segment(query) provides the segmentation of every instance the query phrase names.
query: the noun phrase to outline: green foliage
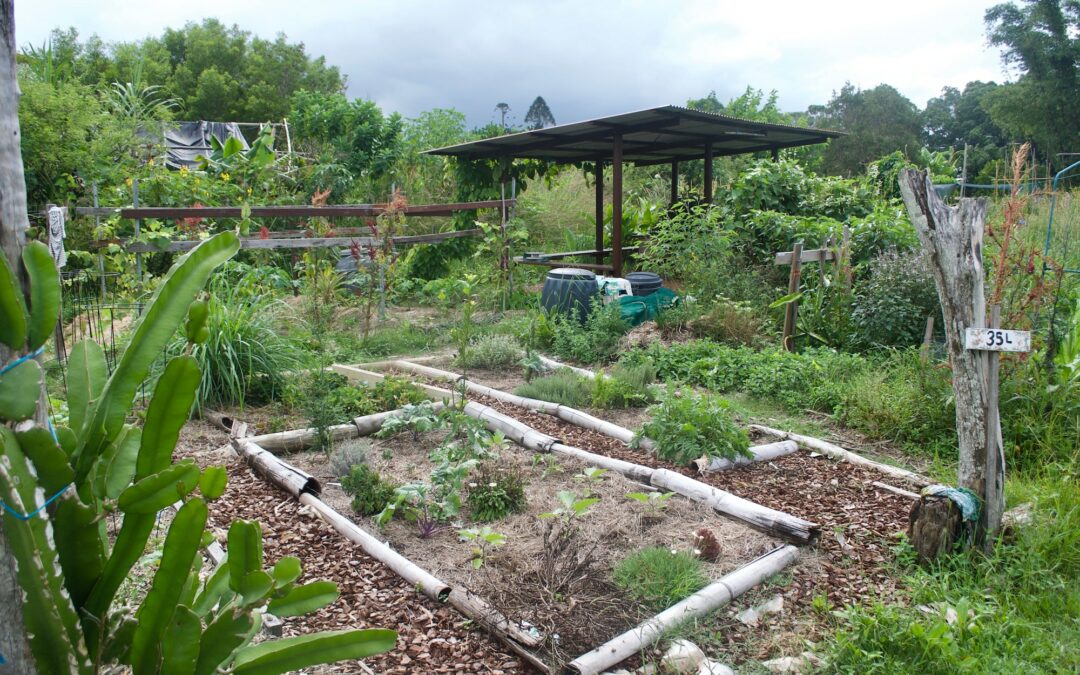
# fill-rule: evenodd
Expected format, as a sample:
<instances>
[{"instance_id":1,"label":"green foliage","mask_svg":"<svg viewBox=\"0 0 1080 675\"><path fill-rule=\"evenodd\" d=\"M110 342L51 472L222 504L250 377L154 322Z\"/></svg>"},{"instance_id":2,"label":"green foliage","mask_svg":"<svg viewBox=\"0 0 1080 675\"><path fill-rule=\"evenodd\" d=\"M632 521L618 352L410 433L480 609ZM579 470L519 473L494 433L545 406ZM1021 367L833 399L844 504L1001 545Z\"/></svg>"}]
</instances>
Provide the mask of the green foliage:
<instances>
[{"instance_id":1,"label":"green foliage","mask_svg":"<svg viewBox=\"0 0 1080 675\"><path fill-rule=\"evenodd\" d=\"M732 459L749 455L749 437L732 417L727 401L709 394L699 394L689 389L678 390L670 388L659 404L650 409L650 419L642 427L634 440L645 437L655 440L657 457L685 465L701 457Z\"/></svg>"},{"instance_id":2,"label":"green foliage","mask_svg":"<svg viewBox=\"0 0 1080 675\"><path fill-rule=\"evenodd\" d=\"M503 368L517 364L521 358L522 352L515 339L509 335L484 335L472 342L464 352L458 354L455 362L459 367L490 369Z\"/></svg>"},{"instance_id":3,"label":"green foliage","mask_svg":"<svg viewBox=\"0 0 1080 675\"><path fill-rule=\"evenodd\" d=\"M610 361L618 352L621 338L630 329L620 315L618 305L614 303L604 306L597 303L591 310L583 325L572 316L556 315L552 318L554 333L551 349L557 356L570 360L588 364Z\"/></svg>"},{"instance_id":4,"label":"green foliage","mask_svg":"<svg viewBox=\"0 0 1080 675\"><path fill-rule=\"evenodd\" d=\"M396 486L386 481L366 464L357 464L352 466L348 475L343 477L341 481L342 489L353 498L351 505L353 510L363 516L374 516L381 512L394 497Z\"/></svg>"},{"instance_id":5,"label":"green foliage","mask_svg":"<svg viewBox=\"0 0 1080 675\"><path fill-rule=\"evenodd\" d=\"M613 571L614 582L651 609L658 612L668 608L705 587L708 582L700 560L689 553L660 547L651 547L633 553L618 564Z\"/></svg>"},{"instance_id":6,"label":"green foliage","mask_svg":"<svg viewBox=\"0 0 1080 675\"><path fill-rule=\"evenodd\" d=\"M37 422L24 423L17 432L0 425L0 442L5 460L0 466L0 497L15 513L34 514L25 519L4 512L5 538L17 562L18 581L25 595L23 613L31 650L41 672L103 673L122 663L135 673L240 671L273 673L392 648L396 636L390 631L354 631L311 638L332 640L336 648L313 654L294 642L269 642L254 649L247 646L259 628L262 607L282 616L305 614L337 599L336 585L325 581L296 586L301 570L297 559L284 560L264 571L260 530L257 523L234 522L229 531L229 561L202 578L200 548L209 538L206 501L219 497L225 489L225 471L218 466L200 470L190 459L173 465L172 454L196 396L201 374L195 358L181 355L169 361L154 389L141 431L124 423L131 414L134 395L155 360L189 314L189 307L215 267L240 249L236 236L229 233L211 239L180 259L161 284L133 332L132 339L108 378L101 349L84 342L71 352L73 429L58 428L55 435ZM154 579L137 609L120 605L116 591L144 552L161 510L179 500L184 502L169 525ZM36 282L54 286L34 291L29 324L34 331L52 328L34 312L51 311L45 299L58 295L56 276L31 275ZM11 289L0 286L0 321L13 326L26 310L4 297ZM17 368L0 373L0 386L19 385L24 399L37 401L41 383L9 380ZM115 538L105 537L105 513L121 510L124 520ZM60 497L45 511L46 495ZM16 343L26 341L25 322Z\"/></svg>"},{"instance_id":7,"label":"green foliage","mask_svg":"<svg viewBox=\"0 0 1080 675\"><path fill-rule=\"evenodd\" d=\"M375 435L379 438L388 438L407 430L411 432L414 441L419 439L419 434L432 431L442 426L443 421L433 407L430 401L426 401L416 404L406 404L396 413L387 418L380 429Z\"/></svg>"},{"instance_id":8,"label":"green foliage","mask_svg":"<svg viewBox=\"0 0 1080 675\"><path fill-rule=\"evenodd\" d=\"M667 501L673 497L675 493L670 492L665 493L653 490L647 493L637 492L627 493L626 497L638 503L643 505L647 513L654 516L657 515L667 507Z\"/></svg>"},{"instance_id":9,"label":"green foliage","mask_svg":"<svg viewBox=\"0 0 1080 675\"><path fill-rule=\"evenodd\" d=\"M191 348L191 353L198 361L203 374L198 401L199 407L241 406L250 401L267 401L280 397L285 386L285 374L302 366L300 351L276 329L280 318L287 308L283 303L267 295L248 295L235 287L229 288L214 284L207 302L208 313L205 320L207 339ZM180 335L168 347L168 354L178 354L186 349L187 339Z\"/></svg>"},{"instance_id":10,"label":"green foliage","mask_svg":"<svg viewBox=\"0 0 1080 675\"><path fill-rule=\"evenodd\" d=\"M935 285L924 255L917 253L904 254L885 252L868 263L866 275L857 282L851 310L851 319L857 332L857 342L865 347L878 346L906 347L919 344L923 337L927 317L935 317L935 326L941 326L941 312Z\"/></svg>"},{"instance_id":11,"label":"green foliage","mask_svg":"<svg viewBox=\"0 0 1080 675\"><path fill-rule=\"evenodd\" d=\"M883 673L922 672L934 675L961 672L1072 672L1080 668L1080 654L1073 647L1080 638L1077 623L1063 618L1072 616L1080 600L1080 557L1074 544L1080 533L1080 502L1075 475L1063 474L1044 482L1035 499L1034 521L1017 529L1015 541L1000 542L989 556L975 550L942 560L929 568L908 568L903 583L909 597L897 605L850 608L838 613L836 638L826 641L828 670L840 673Z\"/></svg>"},{"instance_id":12,"label":"green foliage","mask_svg":"<svg viewBox=\"0 0 1080 675\"><path fill-rule=\"evenodd\" d=\"M471 563L474 569L480 569L485 563L491 549L506 544L506 535L493 531L490 527L486 526L478 529L474 528L463 529L458 531L459 537L464 541L472 542L474 546L472 550L473 556Z\"/></svg>"},{"instance_id":13,"label":"green foliage","mask_svg":"<svg viewBox=\"0 0 1080 675\"><path fill-rule=\"evenodd\" d=\"M644 267L666 278L678 279L685 285L690 293L703 297L711 297L720 292L723 281L718 271L725 261L730 252L730 232L724 229L728 211L718 206L693 206L680 202L668 216L661 218L650 231L645 243L645 250L642 258Z\"/></svg>"},{"instance_id":14,"label":"green foliage","mask_svg":"<svg viewBox=\"0 0 1080 675\"><path fill-rule=\"evenodd\" d=\"M591 497L580 497L573 491L560 491L556 494L559 505L552 511L539 514L538 519L554 519L565 524L569 524L588 515L592 506L599 501L599 498Z\"/></svg>"},{"instance_id":15,"label":"green foliage","mask_svg":"<svg viewBox=\"0 0 1080 675\"><path fill-rule=\"evenodd\" d=\"M592 385L589 380L568 369L560 369L549 375L534 379L516 388L513 392L520 396L557 403L571 407L581 407L588 403L592 396Z\"/></svg>"},{"instance_id":16,"label":"green foliage","mask_svg":"<svg viewBox=\"0 0 1080 675\"><path fill-rule=\"evenodd\" d=\"M655 368L648 364L629 366L616 364L607 376L598 373L592 382L591 405L598 408L620 408L643 407L652 403L655 399L650 386L655 380L656 375Z\"/></svg>"},{"instance_id":17,"label":"green foliage","mask_svg":"<svg viewBox=\"0 0 1080 675\"><path fill-rule=\"evenodd\" d=\"M687 327L696 338L708 338L724 345L756 347L763 342L768 331L765 317L749 302L729 300L720 296L706 310L687 322Z\"/></svg>"},{"instance_id":18,"label":"green foliage","mask_svg":"<svg viewBox=\"0 0 1080 675\"><path fill-rule=\"evenodd\" d=\"M518 473L483 464L470 482L466 499L472 519L481 522L488 522L501 519L511 514L523 511L527 505L524 477Z\"/></svg>"}]
</instances>

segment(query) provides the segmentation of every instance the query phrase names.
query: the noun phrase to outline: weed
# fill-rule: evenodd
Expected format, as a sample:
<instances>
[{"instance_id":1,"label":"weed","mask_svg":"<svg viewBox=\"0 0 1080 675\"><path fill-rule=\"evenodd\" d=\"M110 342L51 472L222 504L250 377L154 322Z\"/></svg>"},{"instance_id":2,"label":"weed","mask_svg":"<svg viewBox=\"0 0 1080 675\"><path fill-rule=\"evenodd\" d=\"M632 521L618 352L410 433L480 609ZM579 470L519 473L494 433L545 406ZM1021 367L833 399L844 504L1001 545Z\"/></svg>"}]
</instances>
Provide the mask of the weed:
<instances>
[{"instance_id":1,"label":"weed","mask_svg":"<svg viewBox=\"0 0 1080 675\"><path fill-rule=\"evenodd\" d=\"M474 477L474 482L470 482L466 501L472 518L477 521L486 522L497 520L510 514L523 511L527 505L524 479L516 473L484 466Z\"/></svg>"},{"instance_id":2,"label":"weed","mask_svg":"<svg viewBox=\"0 0 1080 675\"><path fill-rule=\"evenodd\" d=\"M708 394L698 394L689 389L679 390L670 387L660 404L650 409L651 418L639 431L635 438L635 443L642 437L652 438L657 443L656 452L658 457L680 464L685 465L703 456L732 459L749 454L749 438L745 430L739 427L732 418L727 401Z\"/></svg>"},{"instance_id":3,"label":"weed","mask_svg":"<svg viewBox=\"0 0 1080 675\"><path fill-rule=\"evenodd\" d=\"M574 478L584 483L584 497L589 498L593 496L593 489L600 484L604 480L603 476L607 473L606 469L595 467L587 467L583 472L575 475Z\"/></svg>"},{"instance_id":4,"label":"weed","mask_svg":"<svg viewBox=\"0 0 1080 675\"><path fill-rule=\"evenodd\" d=\"M618 353L621 339L630 327L621 319L618 306L614 303L606 306L596 303L592 308L584 324L579 323L576 318L557 314L552 320L555 327L551 349L557 356L582 363L597 363L611 361Z\"/></svg>"},{"instance_id":5,"label":"weed","mask_svg":"<svg viewBox=\"0 0 1080 675\"><path fill-rule=\"evenodd\" d=\"M651 516L656 516L667 507L667 502L675 493L664 493L657 491L651 491L647 493L639 492L626 493L626 497L644 505L647 514Z\"/></svg>"},{"instance_id":6,"label":"weed","mask_svg":"<svg viewBox=\"0 0 1080 675\"><path fill-rule=\"evenodd\" d=\"M615 583L652 609L658 611L666 609L701 589L708 583L700 560L689 553L660 547L651 547L632 553L616 566L613 573Z\"/></svg>"},{"instance_id":7,"label":"weed","mask_svg":"<svg viewBox=\"0 0 1080 675\"><path fill-rule=\"evenodd\" d=\"M360 463L352 466L348 474L342 477L342 489L348 494L353 497L351 505L354 511L365 516L373 516L382 512L395 496L395 486L385 481L373 470L366 464Z\"/></svg>"},{"instance_id":8,"label":"weed","mask_svg":"<svg viewBox=\"0 0 1080 675\"><path fill-rule=\"evenodd\" d=\"M480 569L485 563L491 549L506 544L506 536L492 530L487 526L478 529L474 528L458 530L459 537L464 541L469 541L475 545L472 549L473 557L471 563L475 569Z\"/></svg>"}]
</instances>

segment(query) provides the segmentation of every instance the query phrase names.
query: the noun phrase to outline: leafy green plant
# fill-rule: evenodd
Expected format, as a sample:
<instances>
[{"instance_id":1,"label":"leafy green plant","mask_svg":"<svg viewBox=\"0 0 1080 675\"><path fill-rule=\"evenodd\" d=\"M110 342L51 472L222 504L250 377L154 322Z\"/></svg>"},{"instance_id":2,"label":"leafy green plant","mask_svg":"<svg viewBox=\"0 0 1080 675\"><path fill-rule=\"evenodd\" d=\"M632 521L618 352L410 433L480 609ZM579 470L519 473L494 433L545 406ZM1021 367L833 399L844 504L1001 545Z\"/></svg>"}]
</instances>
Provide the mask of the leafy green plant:
<instances>
[{"instance_id":1,"label":"leafy green plant","mask_svg":"<svg viewBox=\"0 0 1080 675\"><path fill-rule=\"evenodd\" d=\"M558 491L557 496L559 506L552 511L539 514L539 519L555 519L568 523L585 516L589 514L591 506L598 502L598 498L579 497L573 491Z\"/></svg>"},{"instance_id":2,"label":"leafy green plant","mask_svg":"<svg viewBox=\"0 0 1080 675\"><path fill-rule=\"evenodd\" d=\"M483 466L470 483L466 501L473 519L482 522L498 520L510 514L523 511L527 505L524 478L516 473L491 467Z\"/></svg>"},{"instance_id":3,"label":"leafy green plant","mask_svg":"<svg viewBox=\"0 0 1080 675\"><path fill-rule=\"evenodd\" d=\"M351 504L353 510L364 516L373 516L379 514L394 497L396 487L383 479L367 465L360 463L352 466L348 475L342 477L341 481L342 489L353 498Z\"/></svg>"},{"instance_id":4,"label":"leafy green plant","mask_svg":"<svg viewBox=\"0 0 1080 675\"><path fill-rule=\"evenodd\" d=\"M366 464L367 460L367 456L365 448L355 443L351 443L338 448L331 453L328 464L332 475L340 478L350 475L352 467L358 465Z\"/></svg>"},{"instance_id":5,"label":"leafy green plant","mask_svg":"<svg viewBox=\"0 0 1080 675\"><path fill-rule=\"evenodd\" d=\"M379 438L387 438L407 430L411 432L414 441L418 441L420 434L435 430L442 425L442 420L429 400L418 404L407 404L398 412L387 418L380 429L375 435Z\"/></svg>"},{"instance_id":6,"label":"leafy green plant","mask_svg":"<svg viewBox=\"0 0 1080 675\"><path fill-rule=\"evenodd\" d=\"M936 326L941 326L941 311L934 282L924 256L919 253L899 253L888 250L867 263L865 276L856 283L854 301L852 307L852 320L858 331L857 342L863 348L882 346L904 347L917 345L922 341L927 318L934 317Z\"/></svg>"},{"instance_id":7,"label":"leafy green plant","mask_svg":"<svg viewBox=\"0 0 1080 675\"><path fill-rule=\"evenodd\" d=\"M558 462L556 457L552 454L536 453L532 456L532 468L542 467L541 474L541 479L546 479L552 475L563 472L563 468Z\"/></svg>"},{"instance_id":8,"label":"leafy green plant","mask_svg":"<svg viewBox=\"0 0 1080 675\"><path fill-rule=\"evenodd\" d=\"M665 277L680 280L695 297L710 298L722 290L723 277L719 272L721 267L729 256L731 248L731 232L724 227L729 215L728 210L718 205L689 205L684 202L676 202L668 216L660 219L649 233L642 258L649 269Z\"/></svg>"},{"instance_id":9,"label":"leafy green plant","mask_svg":"<svg viewBox=\"0 0 1080 675\"><path fill-rule=\"evenodd\" d=\"M585 405L591 398L592 385L588 380L568 369L562 368L547 376L533 380L515 388L514 393L520 396L553 402L572 407L579 407Z\"/></svg>"},{"instance_id":10,"label":"leafy green plant","mask_svg":"<svg viewBox=\"0 0 1080 675\"><path fill-rule=\"evenodd\" d=\"M651 364L645 363L634 366L615 365L606 376L598 373L592 384L591 405L598 408L618 408L643 407L652 403L655 399L651 386L655 379L656 370Z\"/></svg>"},{"instance_id":11,"label":"leafy green plant","mask_svg":"<svg viewBox=\"0 0 1080 675\"><path fill-rule=\"evenodd\" d=\"M699 559L689 553L660 547L653 547L640 550L630 555L618 564L613 571L613 581L635 598L654 610L660 611L673 605L703 588L708 582Z\"/></svg>"},{"instance_id":12,"label":"leafy green plant","mask_svg":"<svg viewBox=\"0 0 1080 675\"><path fill-rule=\"evenodd\" d=\"M471 563L475 569L480 569L486 561L491 549L504 545L506 541L506 535L493 531L488 525L478 529L474 528L463 529L458 531L459 537L464 541L472 542L474 545L472 549L473 557Z\"/></svg>"},{"instance_id":13,"label":"leafy green plant","mask_svg":"<svg viewBox=\"0 0 1080 675\"><path fill-rule=\"evenodd\" d=\"M497 334L483 336L475 340L463 351L459 353L456 359L457 365L467 368L495 369L515 365L521 358L521 350L514 339L510 336Z\"/></svg>"},{"instance_id":14,"label":"leafy green plant","mask_svg":"<svg viewBox=\"0 0 1080 675\"><path fill-rule=\"evenodd\" d=\"M329 581L295 585L301 573L299 560L287 557L265 570L259 525L237 520L229 528L227 562L201 579L199 549L207 538L208 500L218 499L226 487L223 467L198 468L191 460L172 464L173 450L195 399L202 372L189 354L171 359L158 380L141 429L127 423L136 392L186 316L185 336L192 342L205 337L205 313L188 310L214 268L239 250L237 235L227 232L211 238L178 261L159 286L110 376L103 351L95 342L78 342L69 358L68 426L54 429L33 419L41 386L40 366L32 359L18 360L0 370L0 439L4 460L0 465L0 495L6 506L3 531L19 572L18 581L24 593L23 616L31 650L41 672L110 672L116 662L130 667L134 674L165 672L213 673L223 668L236 673L278 673L338 659L366 657L392 648L397 637L392 631L369 630L326 633L249 645L260 625L262 608L281 616L301 615L334 601L337 587ZM43 246L31 245L24 257L31 282L30 313L3 256L0 261L0 339L17 352L32 353L44 343L56 322L59 294L57 273ZM157 571L145 597L134 611L117 603L117 590L144 551L161 510L183 502L168 528ZM104 536L105 514L119 509L125 517L115 540Z\"/></svg>"},{"instance_id":15,"label":"leafy green plant","mask_svg":"<svg viewBox=\"0 0 1080 675\"><path fill-rule=\"evenodd\" d=\"M626 493L626 497L634 501L643 505L648 515L653 516L657 515L667 507L667 502L675 493L670 492L666 493L653 490L647 493L641 492Z\"/></svg>"},{"instance_id":16,"label":"leafy green plant","mask_svg":"<svg viewBox=\"0 0 1080 675\"><path fill-rule=\"evenodd\" d=\"M729 404L726 400L707 394L699 394L687 389L677 390L670 387L660 404L650 409L650 419L635 436L635 442L642 437L648 437L656 441L656 453L658 457L680 464L687 464L703 456L730 459L749 455L749 438L746 432L736 424L729 410Z\"/></svg>"},{"instance_id":17,"label":"leafy green plant","mask_svg":"<svg viewBox=\"0 0 1080 675\"><path fill-rule=\"evenodd\" d=\"M584 483L584 498L591 498L595 487L602 483L607 470L597 467L587 467L580 473L575 475L574 479Z\"/></svg>"},{"instance_id":18,"label":"leafy green plant","mask_svg":"<svg viewBox=\"0 0 1080 675\"><path fill-rule=\"evenodd\" d=\"M536 352L528 350L526 354L517 364L522 367L526 383L530 382L539 374L548 372L549 368Z\"/></svg>"},{"instance_id":19,"label":"leafy green plant","mask_svg":"<svg viewBox=\"0 0 1080 675\"><path fill-rule=\"evenodd\" d=\"M583 326L572 316L557 314L551 319L554 329L553 339L551 349L559 357L587 364L611 361L618 352L621 339L630 328L620 316L618 305L614 303L605 306L595 302Z\"/></svg>"}]
</instances>

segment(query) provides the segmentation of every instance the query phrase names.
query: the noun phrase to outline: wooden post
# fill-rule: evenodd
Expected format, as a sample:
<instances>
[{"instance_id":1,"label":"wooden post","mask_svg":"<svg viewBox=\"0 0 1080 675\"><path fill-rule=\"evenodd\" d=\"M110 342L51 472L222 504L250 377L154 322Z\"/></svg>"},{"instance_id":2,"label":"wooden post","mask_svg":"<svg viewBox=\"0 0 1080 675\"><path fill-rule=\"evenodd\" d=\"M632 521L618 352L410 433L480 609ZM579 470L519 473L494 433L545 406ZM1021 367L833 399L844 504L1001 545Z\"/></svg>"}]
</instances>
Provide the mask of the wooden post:
<instances>
[{"instance_id":1,"label":"wooden post","mask_svg":"<svg viewBox=\"0 0 1080 675\"><path fill-rule=\"evenodd\" d=\"M679 161L672 161L671 166L670 198L670 206L673 206L678 200Z\"/></svg>"},{"instance_id":2,"label":"wooden post","mask_svg":"<svg viewBox=\"0 0 1080 675\"><path fill-rule=\"evenodd\" d=\"M779 150L776 148L772 148L771 151L771 155L772 159L775 163L779 161Z\"/></svg>"},{"instance_id":3,"label":"wooden post","mask_svg":"<svg viewBox=\"0 0 1080 675\"><path fill-rule=\"evenodd\" d=\"M988 404L985 376L985 356L965 347L965 332L968 327L985 327L984 277L982 261L982 243L987 204L985 199L961 199L956 207L948 207L936 193L926 172L903 169L899 179L901 194L924 249L928 254L943 313L946 342L951 362L959 450L958 479L960 486L974 491L983 502L982 516L975 535L980 539L987 533L987 495Z\"/></svg>"},{"instance_id":4,"label":"wooden post","mask_svg":"<svg viewBox=\"0 0 1080 675\"><path fill-rule=\"evenodd\" d=\"M927 318L923 342L920 351L920 359L924 362L928 362L930 349L932 342L934 326L934 316L930 314Z\"/></svg>"},{"instance_id":5,"label":"wooden post","mask_svg":"<svg viewBox=\"0 0 1080 675\"><path fill-rule=\"evenodd\" d=\"M597 159L595 166L595 237L596 255L595 260L596 264L603 264L604 254L604 184L603 159Z\"/></svg>"},{"instance_id":6,"label":"wooden post","mask_svg":"<svg viewBox=\"0 0 1080 675\"><path fill-rule=\"evenodd\" d=\"M132 183L132 195L133 207L137 208L139 205L139 187L137 178L133 178ZM142 252L136 252L136 269L137 275L140 285L140 292L142 283ZM136 218L134 221L134 238L138 238L140 233L141 225L141 219Z\"/></svg>"},{"instance_id":7,"label":"wooden post","mask_svg":"<svg viewBox=\"0 0 1080 675\"><path fill-rule=\"evenodd\" d=\"M623 151L621 134L616 134L613 139L612 168L612 213L612 276L621 278L623 261L622 220L623 187L622 174L622 165Z\"/></svg>"},{"instance_id":8,"label":"wooden post","mask_svg":"<svg viewBox=\"0 0 1080 675\"><path fill-rule=\"evenodd\" d=\"M713 149L711 143L706 143L705 147L704 164L704 190L703 194L705 203L711 204L713 200Z\"/></svg>"},{"instance_id":9,"label":"wooden post","mask_svg":"<svg viewBox=\"0 0 1080 675\"><path fill-rule=\"evenodd\" d=\"M26 280L21 259L22 250L26 244L26 232L29 227L26 198L25 178L20 146L19 105L19 92L16 73L16 52L13 0L3 0L0 4L0 125L0 254L5 255L10 268L17 275L17 282L25 288ZM14 555L8 547L3 522L0 520L0 652L5 662L0 668L3 673L37 673L34 659L30 651L23 619L24 595L17 576ZM0 343L0 364L20 355Z\"/></svg>"},{"instance_id":10,"label":"wooden post","mask_svg":"<svg viewBox=\"0 0 1080 675\"><path fill-rule=\"evenodd\" d=\"M783 328L782 344L784 349L788 351L794 351L794 337L797 315L797 301L790 301L785 308L785 318ZM789 295L798 292L801 275L802 242L796 242L793 248L788 290Z\"/></svg>"}]
</instances>

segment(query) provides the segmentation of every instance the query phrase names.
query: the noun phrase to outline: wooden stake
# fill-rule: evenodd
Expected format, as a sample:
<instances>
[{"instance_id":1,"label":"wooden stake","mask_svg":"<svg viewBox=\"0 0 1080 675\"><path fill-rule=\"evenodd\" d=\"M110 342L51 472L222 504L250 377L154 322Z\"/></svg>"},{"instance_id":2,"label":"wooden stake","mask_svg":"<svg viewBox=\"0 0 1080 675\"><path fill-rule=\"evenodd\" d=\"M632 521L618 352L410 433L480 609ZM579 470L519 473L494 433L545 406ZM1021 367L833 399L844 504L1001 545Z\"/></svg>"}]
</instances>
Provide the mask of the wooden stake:
<instances>
[{"instance_id":1,"label":"wooden stake","mask_svg":"<svg viewBox=\"0 0 1080 675\"><path fill-rule=\"evenodd\" d=\"M797 315L797 300L793 300L785 306L785 318L783 328L782 344L784 349L788 351L794 351L794 337ZM793 248L788 290L789 295L797 293L800 285L801 269L802 242L796 242Z\"/></svg>"},{"instance_id":2,"label":"wooden stake","mask_svg":"<svg viewBox=\"0 0 1080 675\"><path fill-rule=\"evenodd\" d=\"M983 511L983 521L987 535L984 545L987 549L992 547L994 536L1000 529L1004 505L1004 491L1003 487L1005 470L999 412L999 377L1000 353L995 351L984 351L986 362L986 419L987 423L986 444L986 470L985 501ZM1000 328L1000 305L994 305L991 309L990 328Z\"/></svg>"},{"instance_id":3,"label":"wooden stake","mask_svg":"<svg viewBox=\"0 0 1080 675\"><path fill-rule=\"evenodd\" d=\"M934 326L934 316L931 315L927 317L923 343L920 352L920 358L923 362L927 362L929 358L930 349L932 342Z\"/></svg>"}]
</instances>

